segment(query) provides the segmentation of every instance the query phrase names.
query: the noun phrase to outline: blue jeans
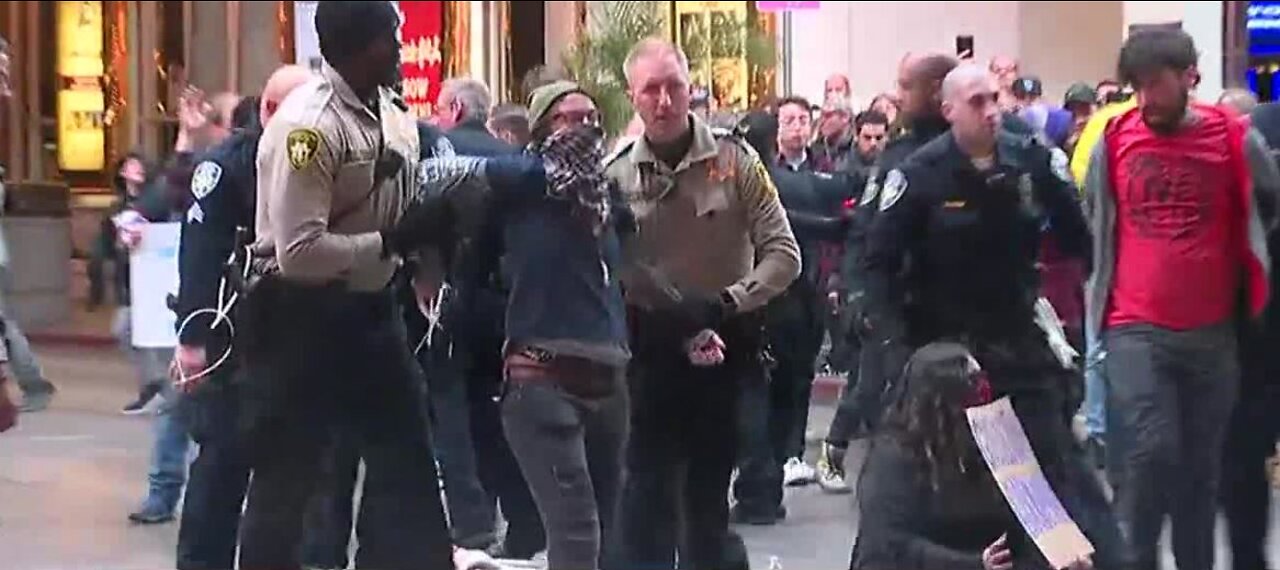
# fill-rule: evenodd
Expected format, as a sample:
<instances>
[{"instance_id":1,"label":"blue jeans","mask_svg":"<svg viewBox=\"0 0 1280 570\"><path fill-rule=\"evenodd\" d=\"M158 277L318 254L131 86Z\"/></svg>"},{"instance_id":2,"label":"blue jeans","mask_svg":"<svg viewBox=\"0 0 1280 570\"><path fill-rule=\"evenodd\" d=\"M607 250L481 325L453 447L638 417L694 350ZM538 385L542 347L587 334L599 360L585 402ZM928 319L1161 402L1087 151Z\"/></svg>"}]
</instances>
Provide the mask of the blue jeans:
<instances>
[{"instance_id":1,"label":"blue jeans","mask_svg":"<svg viewBox=\"0 0 1280 570\"><path fill-rule=\"evenodd\" d=\"M165 402L153 420L153 443L150 468L148 476L149 486L147 507L174 510L182 494L183 487L186 482L188 453L191 444L185 412L186 403L180 392L174 390L171 383L166 383L163 392ZM140 349L145 350L169 350L165 349Z\"/></svg>"},{"instance_id":2,"label":"blue jeans","mask_svg":"<svg viewBox=\"0 0 1280 570\"><path fill-rule=\"evenodd\" d=\"M24 396L52 393L55 388L43 375L27 338L14 318L5 318L4 340L7 344L9 355L9 365ZM9 315L7 301L11 277L7 267L0 266L0 315Z\"/></svg>"},{"instance_id":3,"label":"blue jeans","mask_svg":"<svg viewBox=\"0 0 1280 570\"><path fill-rule=\"evenodd\" d=\"M1085 397L1081 409L1085 422L1085 429L1087 436L1101 440L1105 440L1106 430L1106 407L1107 389L1102 365L1106 352L1100 341L1091 334L1087 341L1086 360L1086 365L1084 377L1085 383Z\"/></svg>"}]
</instances>

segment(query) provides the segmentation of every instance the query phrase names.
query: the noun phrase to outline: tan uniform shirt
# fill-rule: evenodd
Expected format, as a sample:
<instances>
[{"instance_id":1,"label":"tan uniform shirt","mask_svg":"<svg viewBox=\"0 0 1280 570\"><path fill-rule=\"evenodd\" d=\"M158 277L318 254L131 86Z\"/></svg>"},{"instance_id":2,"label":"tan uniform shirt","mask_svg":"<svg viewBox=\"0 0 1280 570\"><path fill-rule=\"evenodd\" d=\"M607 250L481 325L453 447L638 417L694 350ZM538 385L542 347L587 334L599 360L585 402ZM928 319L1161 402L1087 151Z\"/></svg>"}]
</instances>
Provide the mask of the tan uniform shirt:
<instances>
[{"instance_id":1,"label":"tan uniform shirt","mask_svg":"<svg viewBox=\"0 0 1280 570\"><path fill-rule=\"evenodd\" d=\"M380 89L374 113L332 68L325 66L320 77L291 92L267 126L261 139L257 160L258 180L255 250L259 256L274 257L280 275L291 281L312 284L342 282L352 291L377 291L389 282L397 262L382 256L382 241L378 232L394 225L412 199L419 151L417 128L413 118L396 105L392 91Z\"/></svg>"},{"instance_id":2,"label":"tan uniform shirt","mask_svg":"<svg viewBox=\"0 0 1280 570\"><path fill-rule=\"evenodd\" d=\"M754 311L785 290L800 273L800 253L774 185L758 155L742 141L716 133L696 116L693 120L693 140L688 153L674 170L655 157L643 136L618 152L610 161L607 173L616 180L638 221L639 231L628 246L628 268L623 274L623 279L658 279L658 284L713 297L726 289L741 311ZM628 303L651 308L664 300L652 298L653 287L627 285Z\"/></svg>"}]
</instances>

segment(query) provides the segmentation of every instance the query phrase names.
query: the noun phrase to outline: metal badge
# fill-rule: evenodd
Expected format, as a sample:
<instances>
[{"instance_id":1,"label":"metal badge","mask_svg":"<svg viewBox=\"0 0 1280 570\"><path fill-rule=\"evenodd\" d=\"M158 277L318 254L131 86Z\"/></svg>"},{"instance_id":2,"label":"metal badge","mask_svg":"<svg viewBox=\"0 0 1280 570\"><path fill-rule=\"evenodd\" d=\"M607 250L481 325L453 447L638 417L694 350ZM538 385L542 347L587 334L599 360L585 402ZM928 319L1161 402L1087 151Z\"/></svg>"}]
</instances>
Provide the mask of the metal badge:
<instances>
[{"instance_id":1,"label":"metal badge","mask_svg":"<svg viewBox=\"0 0 1280 570\"><path fill-rule=\"evenodd\" d=\"M1065 152L1058 148L1054 147L1050 149L1050 165L1053 172L1059 179L1069 184L1075 184L1070 172L1070 161Z\"/></svg>"},{"instance_id":2,"label":"metal badge","mask_svg":"<svg viewBox=\"0 0 1280 570\"><path fill-rule=\"evenodd\" d=\"M887 173L880 205L880 211L887 211L897 203L903 196L908 186L907 180L901 170L895 169Z\"/></svg>"},{"instance_id":3,"label":"metal badge","mask_svg":"<svg viewBox=\"0 0 1280 570\"><path fill-rule=\"evenodd\" d=\"M873 171L868 179L858 203L861 205L866 205L873 204L879 193L880 188L877 180L879 174Z\"/></svg>"},{"instance_id":4,"label":"metal badge","mask_svg":"<svg viewBox=\"0 0 1280 570\"><path fill-rule=\"evenodd\" d=\"M214 162L210 161L204 161L199 164L194 171L191 180L191 191L196 200L201 200L212 192L217 186L223 173L221 166Z\"/></svg>"}]
</instances>

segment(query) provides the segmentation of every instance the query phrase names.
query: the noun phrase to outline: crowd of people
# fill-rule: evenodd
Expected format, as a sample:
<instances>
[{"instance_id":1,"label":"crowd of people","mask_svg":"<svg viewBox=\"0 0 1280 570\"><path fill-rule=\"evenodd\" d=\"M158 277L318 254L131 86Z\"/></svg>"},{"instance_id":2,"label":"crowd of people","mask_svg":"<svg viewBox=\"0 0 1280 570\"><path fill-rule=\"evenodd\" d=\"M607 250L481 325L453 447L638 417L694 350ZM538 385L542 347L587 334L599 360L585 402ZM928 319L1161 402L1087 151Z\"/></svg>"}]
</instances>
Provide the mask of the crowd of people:
<instances>
[{"instance_id":1,"label":"crowd of people","mask_svg":"<svg viewBox=\"0 0 1280 570\"><path fill-rule=\"evenodd\" d=\"M1046 101L1042 82L1005 56L981 65L934 53L908 53L900 63L896 89L858 108L847 76L828 78L821 106L791 95L737 116L696 104L686 55L664 39L641 39L625 61L626 86L637 117L619 138L607 141L594 95L566 78L545 77L530 84L527 105L496 104L484 82L462 77L445 81L431 117L415 121L398 97L397 14L386 2L321 2L315 15L324 68L282 67L256 97L190 92L183 98L178 145L163 175L152 176L141 156L128 155L115 171L121 206L104 226L103 255L124 264L147 222L181 221L179 344L173 351L131 348L141 388L128 413L158 406L148 495L130 520L147 525L172 521L182 501L177 569L481 568L497 559L531 559L544 550L549 570L747 569L747 548L732 525L775 525L787 518L784 488L817 483L828 494L857 493L850 569L1049 568L979 454L964 411L1008 397L1054 493L1094 547L1070 568L1154 570L1166 517L1179 569L1213 569L1218 506L1227 514L1234 569L1264 569L1269 492L1265 466L1277 439L1268 379L1280 371L1266 344L1276 326L1268 277L1280 186L1280 107L1232 90L1212 104L1192 99L1200 77L1192 39L1176 29L1135 31L1118 54L1117 78L1071 85L1059 106ZM811 389L820 372L846 375L849 381L812 466L805 460ZM857 439L871 442L858 478L846 474L847 449ZM31 408L45 405L53 387L34 386Z\"/></svg>"}]
</instances>

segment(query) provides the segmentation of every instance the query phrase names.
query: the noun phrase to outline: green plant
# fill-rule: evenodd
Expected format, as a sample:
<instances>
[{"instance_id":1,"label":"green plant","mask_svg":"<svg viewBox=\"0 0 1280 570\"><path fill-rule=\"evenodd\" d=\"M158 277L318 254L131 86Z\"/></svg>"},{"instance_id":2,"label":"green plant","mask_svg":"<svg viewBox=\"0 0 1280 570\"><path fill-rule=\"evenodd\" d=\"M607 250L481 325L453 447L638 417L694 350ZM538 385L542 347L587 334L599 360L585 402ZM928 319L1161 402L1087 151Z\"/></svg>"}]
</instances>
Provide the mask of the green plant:
<instances>
[{"instance_id":1,"label":"green plant","mask_svg":"<svg viewBox=\"0 0 1280 570\"><path fill-rule=\"evenodd\" d=\"M627 95L627 85L623 67L629 51L639 40L653 36L665 36L669 27L667 3L655 1L638 1L634 2L605 2L591 3L592 9L588 16L587 31L579 35L574 44L563 57L565 68L569 76L592 95L601 111L606 131L613 135L620 132L631 118L633 111Z\"/></svg>"},{"instance_id":2,"label":"green plant","mask_svg":"<svg viewBox=\"0 0 1280 570\"><path fill-rule=\"evenodd\" d=\"M657 1L590 2L586 28L562 57L566 73L592 95L600 109L606 131L612 135L621 131L630 120L634 112L627 95L627 84L623 68L629 51L640 40L649 37L669 37L672 28L670 3ZM713 58L746 57L752 86L758 84L772 74L776 63L776 49L772 38L738 16L714 12L709 16L700 14L688 19L682 43L693 69L704 69L709 77Z\"/></svg>"}]
</instances>

